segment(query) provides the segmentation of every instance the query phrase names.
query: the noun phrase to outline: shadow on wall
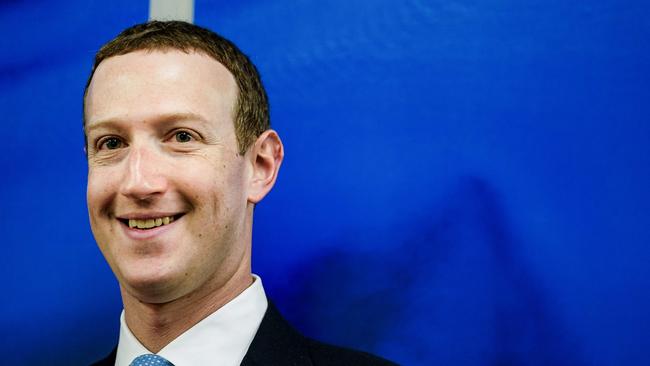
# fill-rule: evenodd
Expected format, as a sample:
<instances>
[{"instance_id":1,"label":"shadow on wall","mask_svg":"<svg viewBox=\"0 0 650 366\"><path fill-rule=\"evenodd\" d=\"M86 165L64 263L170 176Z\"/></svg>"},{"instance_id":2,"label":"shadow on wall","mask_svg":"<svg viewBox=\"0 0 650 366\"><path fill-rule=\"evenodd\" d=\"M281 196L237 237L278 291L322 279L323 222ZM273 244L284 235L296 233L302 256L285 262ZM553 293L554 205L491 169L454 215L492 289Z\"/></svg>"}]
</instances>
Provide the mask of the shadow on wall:
<instances>
[{"instance_id":1,"label":"shadow on wall","mask_svg":"<svg viewBox=\"0 0 650 366\"><path fill-rule=\"evenodd\" d=\"M302 331L315 338L374 352L404 364L523 365L578 365L585 364L553 307L553 297L544 291L529 267L518 252L522 244L514 239L496 193L485 181L477 178L467 178L460 181L454 190L432 209L433 215L412 221L403 231L409 233L401 244L391 246L392 250L377 252L354 252L339 249L360 247L347 238L335 243L336 249L306 260L292 270L292 286L277 289L278 305Z\"/></svg>"}]
</instances>

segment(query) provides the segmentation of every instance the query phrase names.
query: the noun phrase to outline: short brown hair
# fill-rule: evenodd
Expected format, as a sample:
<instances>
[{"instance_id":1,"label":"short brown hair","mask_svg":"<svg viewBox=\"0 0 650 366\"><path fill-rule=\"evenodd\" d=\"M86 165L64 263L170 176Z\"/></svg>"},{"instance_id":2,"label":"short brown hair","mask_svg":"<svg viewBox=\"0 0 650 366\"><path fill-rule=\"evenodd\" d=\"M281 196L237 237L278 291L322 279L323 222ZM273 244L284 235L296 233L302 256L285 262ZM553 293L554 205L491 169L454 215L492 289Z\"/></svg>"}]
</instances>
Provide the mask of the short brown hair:
<instances>
[{"instance_id":1,"label":"short brown hair","mask_svg":"<svg viewBox=\"0 0 650 366\"><path fill-rule=\"evenodd\" d=\"M146 23L138 24L124 30L116 37L104 45L96 54L93 67L84 90L84 128L85 126L85 99L93 76L99 64L109 57L121 55L140 50L159 50L176 49L185 52L202 52L213 58L226 67L233 75L238 87L238 94L234 109L234 126L237 138L239 153L243 155L261 133L270 128L268 98L257 69L252 62L238 47L228 40L208 29L181 21L151 21Z\"/></svg>"}]
</instances>

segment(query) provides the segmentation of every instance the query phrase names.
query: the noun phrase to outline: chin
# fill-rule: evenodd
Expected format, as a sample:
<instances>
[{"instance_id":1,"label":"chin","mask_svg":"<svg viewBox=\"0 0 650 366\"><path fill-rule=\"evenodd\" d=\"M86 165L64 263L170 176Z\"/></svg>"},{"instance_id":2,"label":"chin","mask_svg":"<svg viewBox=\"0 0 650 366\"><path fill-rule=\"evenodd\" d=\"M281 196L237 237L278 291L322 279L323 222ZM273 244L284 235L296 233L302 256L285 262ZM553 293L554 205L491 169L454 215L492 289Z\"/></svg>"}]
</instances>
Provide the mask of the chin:
<instances>
[{"instance_id":1,"label":"chin","mask_svg":"<svg viewBox=\"0 0 650 366\"><path fill-rule=\"evenodd\" d=\"M176 292L178 292L179 285L181 281L182 276L173 272L162 272L158 271L154 272L149 271L142 273L124 273L119 280L121 286L132 296L143 302L152 303L163 303L171 301L177 298Z\"/></svg>"}]
</instances>

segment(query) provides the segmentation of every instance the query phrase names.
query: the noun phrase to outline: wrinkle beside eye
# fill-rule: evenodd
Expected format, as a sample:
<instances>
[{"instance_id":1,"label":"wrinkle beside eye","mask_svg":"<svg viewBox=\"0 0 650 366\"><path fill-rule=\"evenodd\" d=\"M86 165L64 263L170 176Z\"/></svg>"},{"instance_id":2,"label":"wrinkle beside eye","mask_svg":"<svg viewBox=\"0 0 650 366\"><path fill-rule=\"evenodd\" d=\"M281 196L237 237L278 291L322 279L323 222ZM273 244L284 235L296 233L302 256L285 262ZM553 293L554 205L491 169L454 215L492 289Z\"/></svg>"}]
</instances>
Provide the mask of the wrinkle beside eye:
<instances>
[{"instance_id":1,"label":"wrinkle beside eye","mask_svg":"<svg viewBox=\"0 0 650 366\"><path fill-rule=\"evenodd\" d=\"M120 150L108 150L101 153L96 152L89 154L88 159L89 166L107 166L112 165L121 159L123 155Z\"/></svg>"}]
</instances>

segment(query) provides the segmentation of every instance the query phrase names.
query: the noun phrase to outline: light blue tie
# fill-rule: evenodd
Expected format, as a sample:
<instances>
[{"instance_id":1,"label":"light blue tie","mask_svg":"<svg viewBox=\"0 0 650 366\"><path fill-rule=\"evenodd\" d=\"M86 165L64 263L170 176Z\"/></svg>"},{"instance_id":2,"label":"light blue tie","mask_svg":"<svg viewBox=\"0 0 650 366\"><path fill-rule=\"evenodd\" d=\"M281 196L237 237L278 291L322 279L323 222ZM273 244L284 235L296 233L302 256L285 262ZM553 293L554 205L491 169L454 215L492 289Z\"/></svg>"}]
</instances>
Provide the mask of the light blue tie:
<instances>
[{"instance_id":1,"label":"light blue tie","mask_svg":"<svg viewBox=\"0 0 650 366\"><path fill-rule=\"evenodd\" d=\"M141 355L135 358L129 366L175 366L171 362L160 356L153 354L144 354L146 355Z\"/></svg>"}]
</instances>

